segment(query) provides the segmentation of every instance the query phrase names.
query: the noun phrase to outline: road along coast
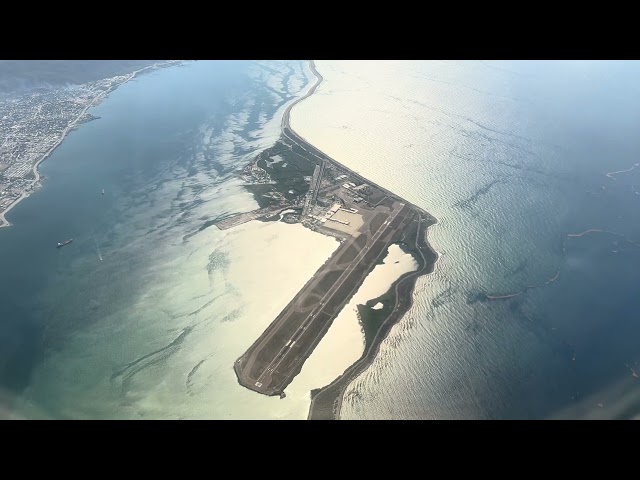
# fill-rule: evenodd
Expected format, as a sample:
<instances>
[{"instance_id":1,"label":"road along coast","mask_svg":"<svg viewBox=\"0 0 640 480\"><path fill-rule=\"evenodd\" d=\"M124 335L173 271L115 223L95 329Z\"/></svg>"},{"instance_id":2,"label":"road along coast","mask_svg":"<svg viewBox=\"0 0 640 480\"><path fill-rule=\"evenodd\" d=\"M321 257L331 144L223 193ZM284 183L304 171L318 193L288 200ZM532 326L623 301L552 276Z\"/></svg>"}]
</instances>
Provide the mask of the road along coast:
<instances>
[{"instance_id":1,"label":"road along coast","mask_svg":"<svg viewBox=\"0 0 640 480\"><path fill-rule=\"evenodd\" d=\"M314 93L323 79L310 60L310 68L317 80L307 93L288 106L283 115L281 139L273 147L260 154L242 173L261 208L246 218L267 221L275 219L273 213L259 215L263 212L287 211L281 218L290 223L299 222L311 229L340 239L341 244L327 261L302 288L265 331L234 364L239 383L247 388L262 394L284 396L284 390L300 371L304 363L328 330L334 320L376 265L381 263L390 245L399 244L416 258L418 269L399 278L385 295L385 307L370 318L362 317L367 338L365 351L362 357L331 384L313 392L309 418L338 418L343 393L349 382L370 364L390 329L411 306L413 289L417 278L433 271L437 255L427 242L427 228L437 222L430 214L342 165L312 145L290 128L290 112L293 107ZM221 220L219 228L226 228L235 221L229 218Z\"/></svg>"},{"instance_id":2,"label":"road along coast","mask_svg":"<svg viewBox=\"0 0 640 480\"><path fill-rule=\"evenodd\" d=\"M43 154L34 164L32 168L32 173L34 177L33 187L29 190L25 191L0 213L0 228L12 226L6 218L7 213L37 189L41 181L41 177L38 169L39 165L51 155L55 149L59 147L65 139L67 135L81 124L86 122L85 116L90 108L97 106L100 102L116 89L120 86L130 81L143 72L153 69L165 67L181 63L181 61L169 61L157 63L141 68L123 76L122 80L115 82L109 90L100 91L62 131L59 138L54 145Z\"/></svg>"}]
</instances>

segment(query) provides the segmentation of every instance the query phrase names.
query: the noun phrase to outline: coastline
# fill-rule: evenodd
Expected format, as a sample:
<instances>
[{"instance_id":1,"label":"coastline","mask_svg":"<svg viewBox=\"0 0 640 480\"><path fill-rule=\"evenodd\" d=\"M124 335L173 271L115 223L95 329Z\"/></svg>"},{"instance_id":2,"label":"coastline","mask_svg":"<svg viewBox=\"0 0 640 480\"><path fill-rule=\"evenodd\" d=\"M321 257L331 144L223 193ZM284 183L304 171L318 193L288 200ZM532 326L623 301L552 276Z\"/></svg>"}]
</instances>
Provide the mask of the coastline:
<instances>
[{"instance_id":1,"label":"coastline","mask_svg":"<svg viewBox=\"0 0 640 480\"><path fill-rule=\"evenodd\" d=\"M421 229L417 229L416 249L410 252L420 254L416 259L422 267L418 270L406 274L395 281L383 296L393 293L394 308L387 318L383 321L368 348L366 348L361 357L330 384L315 390L311 391L311 403L307 420L339 420L343 397L347 386L369 367L377 355L381 344L393 327L413 305L413 292L417 279L421 276L432 273L438 258L438 254L430 245L426 236L429 227L438 222L432 217L424 227L424 235L420 238ZM424 258L426 253L429 258ZM378 299L369 299L373 301Z\"/></svg>"},{"instance_id":2,"label":"coastline","mask_svg":"<svg viewBox=\"0 0 640 480\"><path fill-rule=\"evenodd\" d=\"M309 60L309 67L311 71L316 77L316 82L309 90L306 94L293 102L285 109L282 120L281 125L282 132L284 135L284 130L287 129L294 131L291 127L290 122L290 115L291 109L313 94L322 82L324 79L315 67L315 64L313 60ZM307 144L312 145L303 137L296 133L298 137L304 140Z\"/></svg>"},{"instance_id":3,"label":"coastline","mask_svg":"<svg viewBox=\"0 0 640 480\"><path fill-rule=\"evenodd\" d=\"M418 270L404 275L395 281L385 295L393 291L394 301L394 308L388 317L383 321L369 346L358 360L344 371L345 372L328 385L312 391L308 419L339 419L343 396L348 385L359 375L370 366L377 354L381 343L387 336L391 329L404 315L411 307L413 303L413 291L418 277L432 273L438 258L438 253L430 245L427 238L428 228L437 223L437 219L424 210L414 205L415 208L425 214L426 221L424 226L419 225L416 232L415 247L414 253L419 253L416 259L421 266ZM305 95L292 103L285 111L282 122L282 135L287 136L287 130L298 137L312 150L323 153L298 133L294 131L290 124L290 112L293 107L313 94L324 79L315 67L314 60L309 60L310 71L316 76L316 82ZM329 157L334 162L350 173L361 176L334 159ZM385 191L387 190L368 180L370 184Z\"/></svg>"},{"instance_id":4,"label":"coastline","mask_svg":"<svg viewBox=\"0 0 640 480\"><path fill-rule=\"evenodd\" d=\"M39 165L51 155L62 143L69 133L79 125L87 122L82 120L89 109L97 105L105 98L119 87L135 78L138 74L146 70L158 68L171 65L174 61L153 64L134 71L124 77L126 78L109 89L98 94L91 101L80 113L74 120L71 121L63 131L58 141L37 160L31 169L34 176L34 188L29 192L25 192L6 208L0 215L0 228L7 227L13 225L7 220L6 215L23 200L29 197L36 189L40 187L40 181L41 177L38 169ZM91 118L90 121L99 118Z\"/></svg>"}]
</instances>

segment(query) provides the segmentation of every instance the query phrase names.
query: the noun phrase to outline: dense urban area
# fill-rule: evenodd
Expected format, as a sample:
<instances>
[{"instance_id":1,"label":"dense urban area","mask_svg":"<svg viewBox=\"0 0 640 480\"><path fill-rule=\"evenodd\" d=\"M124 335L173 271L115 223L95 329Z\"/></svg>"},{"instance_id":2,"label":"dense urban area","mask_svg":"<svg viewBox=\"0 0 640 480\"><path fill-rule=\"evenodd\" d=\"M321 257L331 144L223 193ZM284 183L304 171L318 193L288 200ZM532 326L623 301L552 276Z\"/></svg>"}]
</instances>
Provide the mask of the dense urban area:
<instances>
[{"instance_id":1,"label":"dense urban area","mask_svg":"<svg viewBox=\"0 0 640 480\"><path fill-rule=\"evenodd\" d=\"M0 227L9 225L4 214L22 199L34 192L40 186L40 176L36 168L62 141L69 132L79 125L96 118L88 112L90 107L96 105L113 90L144 70L153 68L174 65L177 61L169 61L150 65L126 74L77 85L59 86L42 86L12 93L0 93Z\"/></svg>"}]
</instances>

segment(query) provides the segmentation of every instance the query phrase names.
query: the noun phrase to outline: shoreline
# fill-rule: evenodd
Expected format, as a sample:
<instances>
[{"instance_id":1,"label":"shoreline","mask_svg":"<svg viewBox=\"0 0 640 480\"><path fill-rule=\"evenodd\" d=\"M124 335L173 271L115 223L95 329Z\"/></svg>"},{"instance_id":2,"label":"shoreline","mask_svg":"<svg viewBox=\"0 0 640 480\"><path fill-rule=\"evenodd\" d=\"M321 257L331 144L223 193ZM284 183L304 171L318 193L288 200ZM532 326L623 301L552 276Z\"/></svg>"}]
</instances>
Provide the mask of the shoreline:
<instances>
[{"instance_id":1,"label":"shoreline","mask_svg":"<svg viewBox=\"0 0 640 480\"><path fill-rule=\"evenodd\" d=\"M319 149L313 146L313 144L295 131L290 124L290 112L293 107L312 95L324 79L315 67L313 60L309 60L310 69L317 78L316 84L302 97L294 101L285 111L282 122L282 136L292 141L296 141L288 136L286 131L288 130L307 146L311 149L309 153L319 159L319 154L327 158L332 162L340 166L340 168L352 175L365 179L365 177L337 161ZM427 211L405 200L406 203L422 213L428 218L433 220L433 224L437 223L437 219ZM383 187L367 178L366 182L384 192L390 197L397 197L396 194Z\"/></svg>"},{"instance_id":2,"label":"shoreline","mask_svg":"<svg viewBox=\"0 0 640 480\"><path fill-rule=\"evenodd\" d=\"M165 63L158 63L144 67L134 71L127 75L123 81L102 92L94 97L75 119L71 121L63 131L58 141L35 162L31 170L34 176L34 188L29 192L25 192L7 207L4 211L0 213L0 228L9 227L12 225L6 218L7 213L16 206L23 200L27 198L38 189L41 185L40 181L41 177L38 167L45 160L60 146L70 132L74 130L77 126L87 122L80 122L90 108L98 105L105 98L119 87L134 79L140 72L151 69L159 68L171 65L172 61ZM95 118L89 119L94 120Z\"/></svg>"},{"instance_id":3,"label":"shoreline","mask_svg":"<svg viewBox=\"0 0 640 480\"><path fill-rule=\"evenodd\" d=\"M284 134L284 130L287 129L294 131L291 127L290 122L290 112L293 107L312 95L324 80L322 76L315 67L315 64L313 60L309 60L309 67L311 71L316 77L316 82L309 90L305 95L294 101L286 108L281 122L281 128L283 136ZM311 146L310 142L309 142L303 137L296 133L296 134L309 145Z\"/></svg>"},{"instance_id":4,"label":"shoreline","mask_svg":"<svg viewBox=\"0 0 640 480\"><path fill-rule=\"evenodd\" d=\"M311 391L311 402L307 419L340 419L340 412L345 391L349 384L359 375L369 367L377 355L382 342L387 336L391 329L413 305L413 291L417 280L420 276L427 275L433 272L439 255L429 242L427 236L429 227L437 224L437 219L432 215L421 208L411 204L417 210L424 213L426 218L425 227L419 225L416 233L415 246L416 260L421 264L421 268L402 276L393 283L385 294L394 291L394 309L381 324L370 345L356 362L347 368L344 372L328 385ZM282 135L286 137L288 130L302 141L311 149L323 154L345 170L361 178L360 175L324 153L299 134L293 130L290 124L290 112L293 107L312 95L324 80L323 76L316 70L314 60L309 60L309 68L316 77L316 82L303 97L293 102L285 111L282 122ZM386 192L393 193L367 179L368 183ZM329 405L330 411L326 412Z\"/></svg>"},{"instance_id":5,"label":"shoreline","mask_svg":"<svg viewBox=\"0 0 640 480\"><path fill-rule=\"evenodd\" d=\"M421 257L415 256L416 250L410 251L421 265L420 269L406 274L397 279L382 296L386 295L393 291L394 309L380 326L369 347L365 350L360 358L329 384L311 392L311 403L307 420L339 420L342 403L345 391L350 384L372 364L378 353L381 343L388 335L392 327L398 323L413 304L413 291L418 278L433 273L439 254L430 245L426 236L429 227L438 223L433 217L425 227L425 234L421 240L419 236L421 229L418 229L416 241L417 252ZM426 250L430 258L426 259L422 250Z\"/></svg>"}]
</instances>

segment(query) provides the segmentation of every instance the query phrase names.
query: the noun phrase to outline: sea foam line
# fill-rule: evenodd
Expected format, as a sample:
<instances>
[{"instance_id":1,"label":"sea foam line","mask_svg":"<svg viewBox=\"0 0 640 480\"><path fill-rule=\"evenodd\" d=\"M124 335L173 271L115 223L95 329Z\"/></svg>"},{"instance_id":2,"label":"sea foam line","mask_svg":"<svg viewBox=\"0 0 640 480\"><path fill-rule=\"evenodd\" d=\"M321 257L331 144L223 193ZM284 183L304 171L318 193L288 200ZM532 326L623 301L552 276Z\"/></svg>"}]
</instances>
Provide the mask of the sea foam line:
<instances>
[{"instance_id":1,"label":"sea foam line","mask_svg":"<svg viewBox=\"0 0 640 480\"><path fill-rule=\"evenodd\" d=\"M635 163L631 168L624 170L617 171L611 172L606 173L606 176L615 180L615 175L622 173L627 173L633 171L636 167L640 166L640 161L639 163Z\"/></svg>"},{"instance_id":2,"label":"sea foam line","mask_svg":"<svg viewBox=\"0 0 640 480\"><path fill-rule=\"evenodd\" d=\"M591 233L603 233L621 237L626 242L631 244L636 247L640 248L640 242L630 239L626 235L616 232L599 229L590 229L580 233L572 233L566 234L562 248L562 258L558 267L556 274L543 283L525 286L522 290L512 293L491 295L485 293L484 297L489 300L495 300L506 299L516 297L525 293L529 290L543 287L555 282L559 276L563 265L566 259L566 240L570 238L579 238Z\"/></svg>"}]
</instances>

